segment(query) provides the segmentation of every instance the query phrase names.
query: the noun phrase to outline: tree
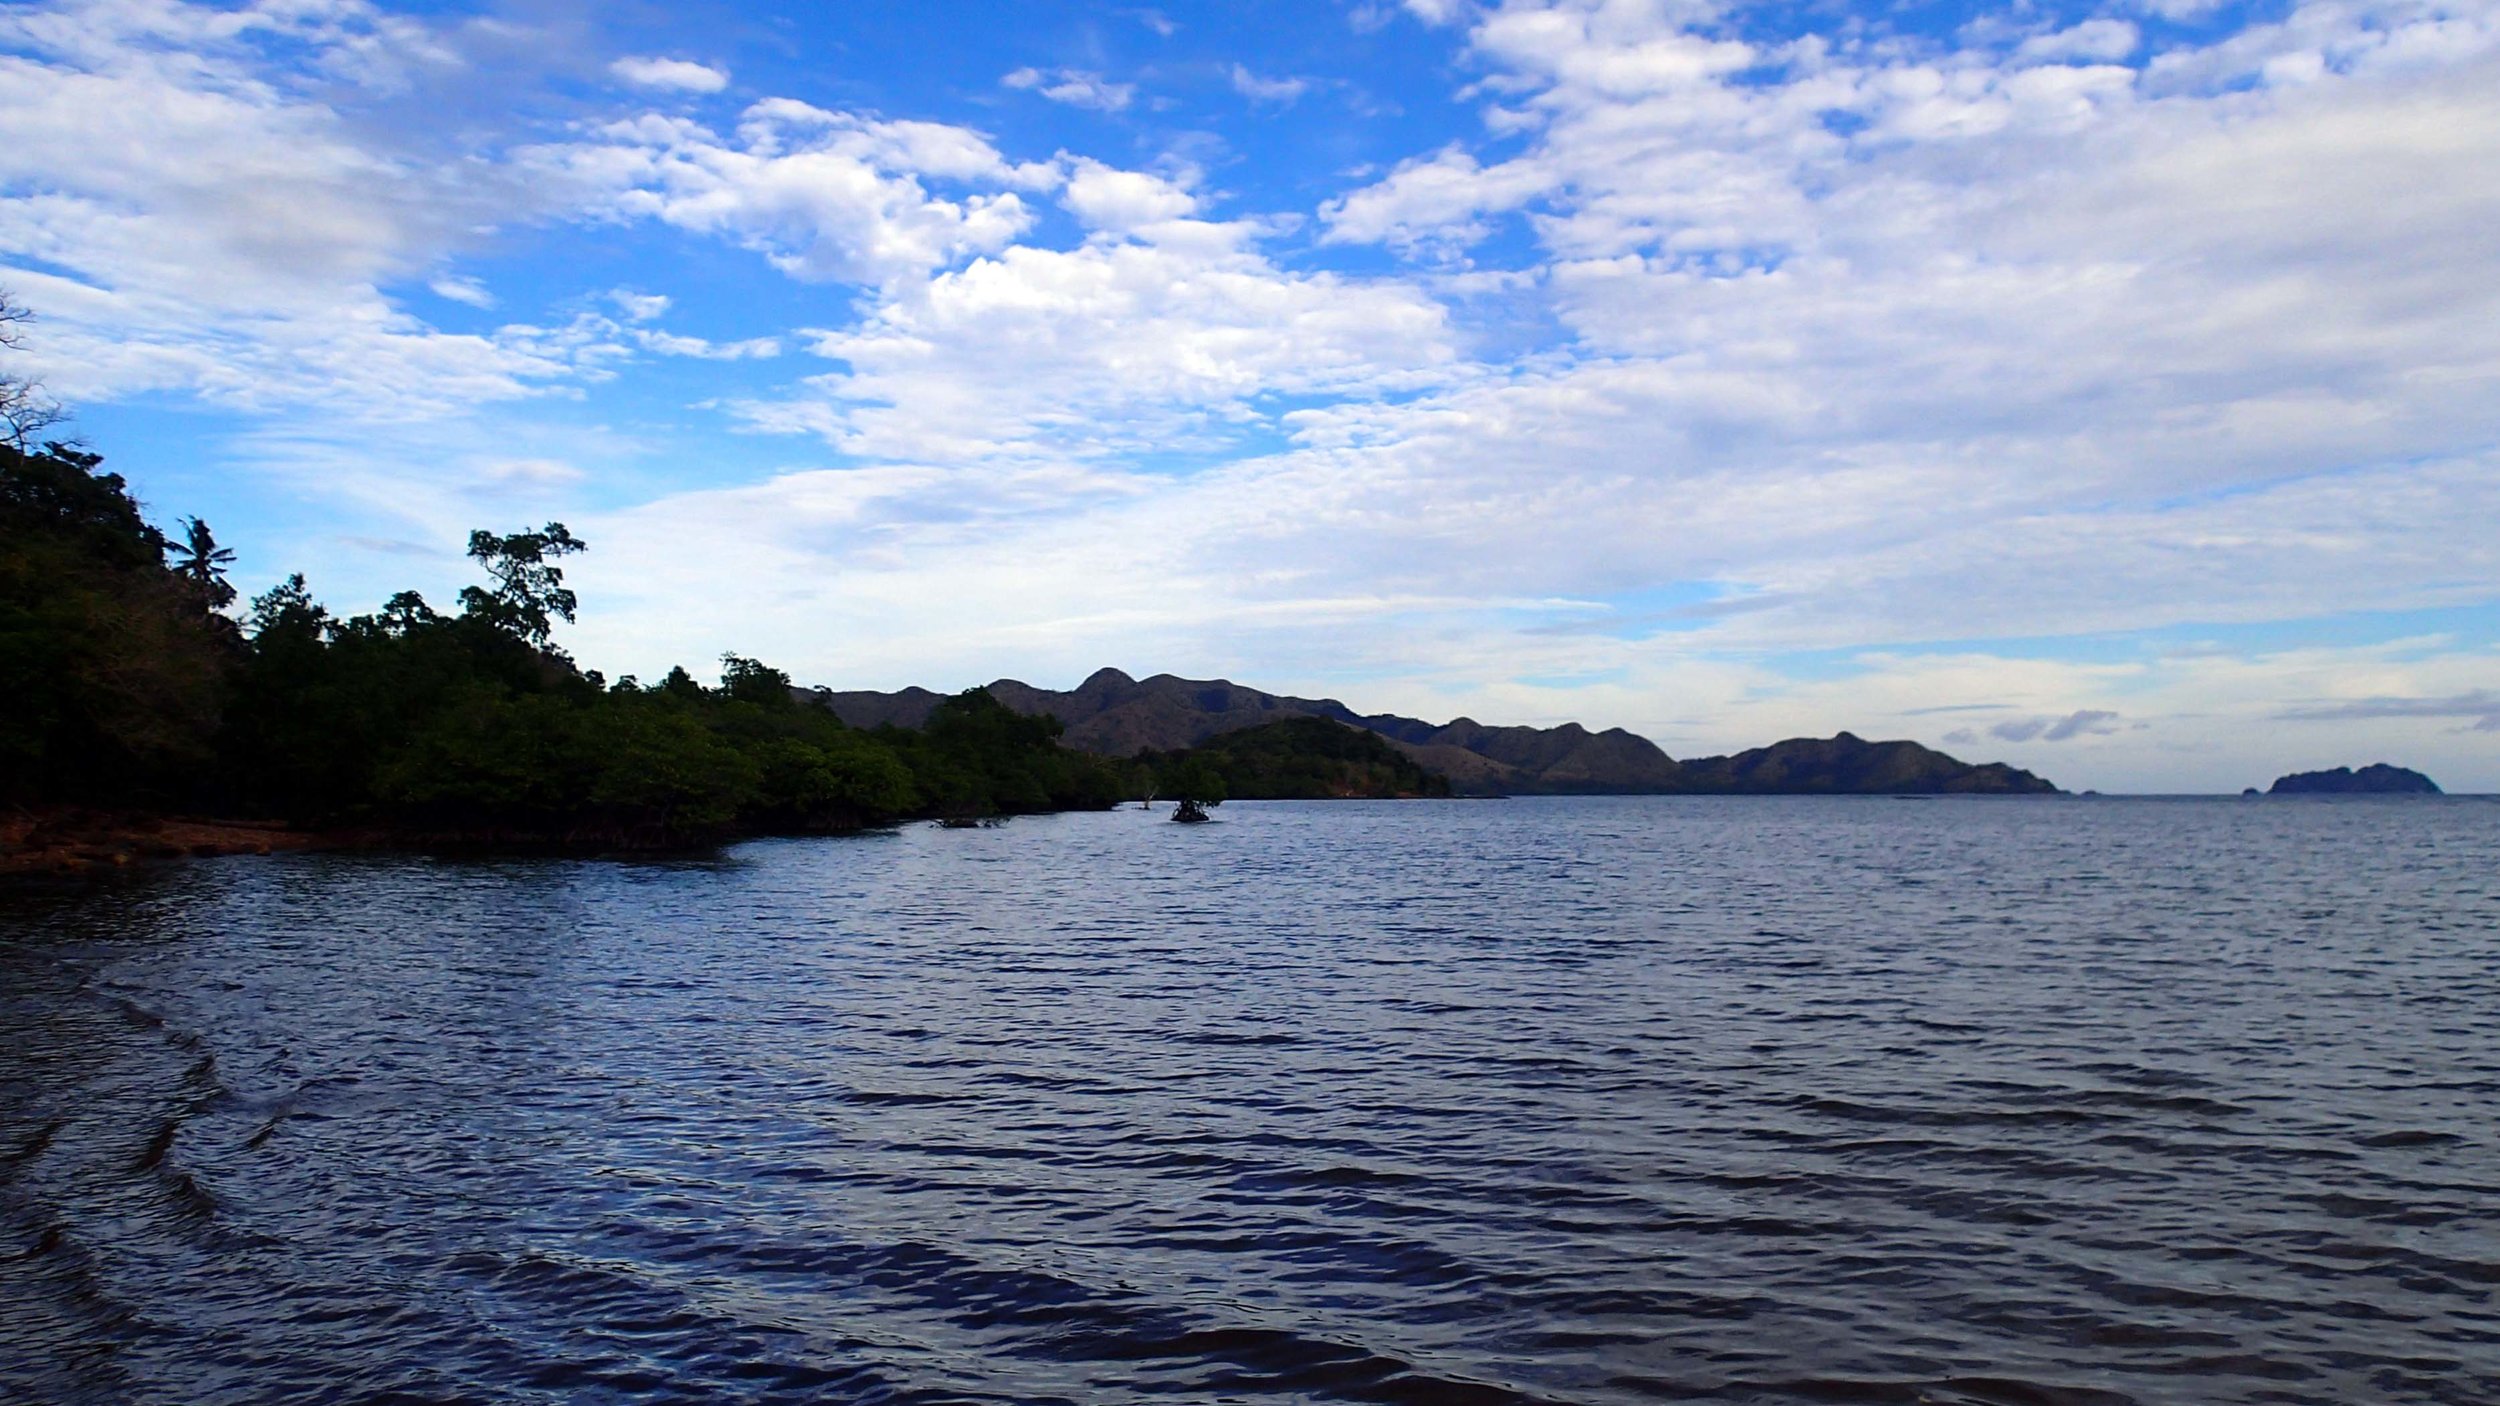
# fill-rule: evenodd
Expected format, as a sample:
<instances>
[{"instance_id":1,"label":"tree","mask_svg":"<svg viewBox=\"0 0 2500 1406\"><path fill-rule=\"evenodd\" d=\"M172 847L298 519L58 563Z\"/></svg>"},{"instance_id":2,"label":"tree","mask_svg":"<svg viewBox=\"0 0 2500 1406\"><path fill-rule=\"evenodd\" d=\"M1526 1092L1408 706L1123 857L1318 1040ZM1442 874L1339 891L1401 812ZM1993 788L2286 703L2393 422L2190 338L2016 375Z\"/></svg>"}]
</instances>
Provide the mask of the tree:
<instances>
[{"instance_id":1,"label":"tree","mask_svg":"<svg viewBox=\"0 0 2500 1406\"><path fill-rule=\"evenodd\" d=\"M443 618L431 609L420 593L412 590L397 592L388 599L376 619L386 634L402 638L439 623Z\"/></svg>"},{"instance_id":2,"label":"tree","mask_svg":"<svg viewBox=\"0 0 2500 1406\"><path fill-rule=\"evenodd\" d=\"M552 563L557 558L587 549L561 522L549 522L541 530L501 536L482 530L472 531L466 555L480 562L494 582L492 588L465 587L460 595L465 614L540 647L546 646L555 619L573 622L578 601L575 593L563 586L563 571Z\"/></svg>"},{"instance_id":3,"label":"tree","mask_svg":"<svg viewBox=\"0 0 2500 1406\"><path fill-rule=\"evenodd\" d=\"M120 476L100 471L100 456L55 443L32 455L0 442L0 799L119 804L141 796L177 796L196 776L220 721L229 654L219 628L232 626L201 611L188 583L165 566L166 538L146 522Z\"/></svg>"},{"instance_id":4,"label":"tree","mask_svg":"<svg viewBox=\"0 0 2500 1406\"><path fill-rule=\"evenodd\" d=\"M28 542L39 536L74 542L92 564L124 571L161 571L167 542L160 532L145 521L122 476L98 471L103 457L56 441L31 454L0 444L0 524L12 538Z\"/></svg>"},{"instance_id":5,"label":"tree","mask_svg":"<svg viewBox=\"0 0 2500 1406\"><path fill-rule=\"evenodd\" d=\"M1228 795L1228 788L1222 773L1201 756L1191 753L1182 753L1157 776L1157 791L1180 802L1209 806L1221 805Z\"/></svg>"},{"instance_id":6,"label":"tree","mask_svg":"<svg viewBox=\"0 0 2500 1406\"><path fill-rule=\"evenodd\" d=\"M21 452L29 451L42 434L67 420L66 411L46 393L39 382L11 371L0 372L0 441ZM19 352L25 345L22 328L33 321L33 314L6 289L0 289L0 349Z\"/></svg>"},{"instance_id":7,"label":"tree","mask_svg":"<svg viewBox=\"0 0 2500 1406\"><path fill-rule=\"evenodd\" d=\"M790 676L757 660L727 653L722 656L722 694L733 700L750 703L774 711L785 711L794 707Z\"/></svg>"},{"instance_id":8,"label":"tree","mask_svg":"<svg viewBox=\"0 0 2500 1406\"><path fill-rule=\"evenodd\" d=\"M297 572L253 599L247 620L252 639L265 645L281 638L318 645L329 623L329 612L312 597L302 573Z\"/></svg>"},{"instance_id":9,"label":"tree","mask_svg":"<svg viewBox=\"0 0 2500 1406\"><path fill-rule=\"evenodd\" d=\"M238 597L235 588L225 580L225 568L235 560L234 551L218 546L208 525L197 517L185 518L186 534L183 540L172 543L168 549L175 558L174 571L189 582L211 609L223 609Z\"/></svg>"}]
</instances>

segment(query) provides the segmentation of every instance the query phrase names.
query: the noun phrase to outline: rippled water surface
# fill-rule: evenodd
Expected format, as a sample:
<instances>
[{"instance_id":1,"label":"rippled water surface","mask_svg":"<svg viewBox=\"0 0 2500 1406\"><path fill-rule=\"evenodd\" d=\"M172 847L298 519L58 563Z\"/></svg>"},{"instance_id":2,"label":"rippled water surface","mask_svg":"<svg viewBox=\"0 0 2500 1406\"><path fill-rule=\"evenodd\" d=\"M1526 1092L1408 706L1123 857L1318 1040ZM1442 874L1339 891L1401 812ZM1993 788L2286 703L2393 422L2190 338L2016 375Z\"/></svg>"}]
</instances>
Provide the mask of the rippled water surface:
<instances>
[{"instance_id":1,"label":"rippled water surface","mask_svg":"<svg viewBox=\"0 0 2500 1406\"><path fill-rule=\"evenodd\" d=\"M83 894L0 893L0 1400L112 1403L328 1401L2500 1402L2500 806L2478 802L1611 800L1231 805L1195 829L1134 811L741 847L707 863L458 863L378 856L203 861Z\"/></svg>"}]
</instances>

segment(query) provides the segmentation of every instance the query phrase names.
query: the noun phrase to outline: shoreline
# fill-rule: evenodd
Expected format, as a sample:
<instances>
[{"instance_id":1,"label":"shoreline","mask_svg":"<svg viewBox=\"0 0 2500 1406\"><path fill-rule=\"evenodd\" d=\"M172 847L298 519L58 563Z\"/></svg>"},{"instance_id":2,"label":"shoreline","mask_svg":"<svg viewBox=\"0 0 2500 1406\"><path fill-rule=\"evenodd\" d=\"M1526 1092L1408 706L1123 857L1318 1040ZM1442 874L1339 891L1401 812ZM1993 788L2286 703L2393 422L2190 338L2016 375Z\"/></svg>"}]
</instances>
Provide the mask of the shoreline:
<instances>
[{"instance_id":1,"label":"shoreline","mask_svg":"<svg viewBox=\"0 0 2500 1406\"><path fill-rule=\"evenodd\" d=\"M143 865L185 859L372 847L378 837L353 833L298 830L280 821L239 820L65 807L11 813L0 817L0 876L76 876L126 870Z\"/></svg>"},{"instance_id":2,"label":"shoreline","mask_svg":"<svg viewBox=\"0 0 2500 1406\"><path fill-rule=\"evenodd\" d=\"M299 829L283 821L223 818L78 807L49 807L0 813L0 880L98 876L187 859L290 853L380 851L453 855L649 855L698 852L756 837L846 835L937 818L923 815L797 830L728 831L703 837L677 836L667 840L611 832L558 835L488 830L464 832L396 830L385 828ZM1994 793L1532 792L1497 794L1235 798L1237 802L1452 801L1643 798L1712 799L1745 797L1877 800L2245 800L2229 793L2004 795ZM2264 796L2268 800L2487 800L2493 798L2464 792L2425 798L2367 794ZM1132 800L1105 809L1131 810Z\"/></svg>"}]
</instances>

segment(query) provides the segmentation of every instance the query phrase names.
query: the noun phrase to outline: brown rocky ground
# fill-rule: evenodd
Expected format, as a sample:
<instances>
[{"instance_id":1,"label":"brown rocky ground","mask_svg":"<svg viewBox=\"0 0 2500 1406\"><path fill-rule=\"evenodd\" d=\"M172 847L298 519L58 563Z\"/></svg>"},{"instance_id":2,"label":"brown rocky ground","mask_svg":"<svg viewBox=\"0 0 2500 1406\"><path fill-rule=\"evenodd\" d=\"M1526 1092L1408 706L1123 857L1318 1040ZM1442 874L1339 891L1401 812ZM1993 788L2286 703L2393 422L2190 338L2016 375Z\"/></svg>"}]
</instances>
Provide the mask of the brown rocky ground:
<instances>
[{"instance_id":1,"label":"brown rocky ground","mask_svg":"<svg viewBox=\"0 0 2500 1406\"><path fill-rule=\"evenodd\" d=\"M93 873L174 859L342 847L343 837L290 829L281 823L206 819L75 809L0 812L0 875Z\"/></svg>"}]
</instances>

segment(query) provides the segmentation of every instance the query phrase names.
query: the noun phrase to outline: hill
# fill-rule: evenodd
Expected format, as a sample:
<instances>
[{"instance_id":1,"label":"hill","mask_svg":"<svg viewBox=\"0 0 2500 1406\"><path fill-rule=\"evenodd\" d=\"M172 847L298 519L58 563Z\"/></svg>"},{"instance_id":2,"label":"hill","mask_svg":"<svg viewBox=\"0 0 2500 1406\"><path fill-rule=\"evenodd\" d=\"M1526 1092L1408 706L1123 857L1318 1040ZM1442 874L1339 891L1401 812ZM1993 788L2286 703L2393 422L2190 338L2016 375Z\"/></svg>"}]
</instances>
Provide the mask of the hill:
<instances>
[{"instance_id":1,"label":"hill","mask_svg":"<svg viewBox=\"0 0 2500 1406\"><path fill-rule=\"evenodd\" d=\"M1140 758L1158 777L1198 758L1221 778L1226 796L1237 799L1401 798L1447 796L1452 792L1448 779L1423 767L1376 733L1324 717L1290 717L1217 735L1198 747L1175 753L1145 753ZM1170 795L1174 788L1158 785L1159 791Z\"/></svg>"},{"instance_id":2,"label":"hill","mask_svg":"<svg viewBox=\"0 0 2500 1406\"><path fill-rule=\"evenodd\" d=\"M1699 758L1682 763L1683 791L1730 794L1966 794L2009 795L2058 793L2055 785L2029 772L2000 763L1973 765L1911 741L1868 742L1844 731L1829 739L1793 739L1726 757Z\"/></svg>"},{"instance_id":3,"label":"hill","mask_svg":"<svg viewBox=\"0 0 2500 1406\"><path fill-rule=\"evenodd\" d=\"M2277 779L2268 792L2273 795L2323 794L2442 794L2441 789L2425 774L2379 762L2356 770L2344 766L2329 770L2290 774Z\"/></svg>"},{"instance_id":4,"label":"hill","mask_svg":"<svg viewBox=\"0 0 2500 1406\"><path fill-rule=\"evenodd\" d=\"M1066 745L1113 758L1182 751L1227 734L1298 717L1321 718L1377 734L1423 770L1443 777L1461 794L2052 794L2053 783L2003 764L1971 765L1913 742L1868 742L1845 732L1831 739L1795 739L1729 756L1677 761L1646 739L1619 728L1593 732L1574 722L1553 727L1487 726L1465 716L1442 725L1392 714L1360 715L1339 700L1274 695L1225 680L1190 680L1163 673L1141 680L1105 667L1070 691L1046 690L1013 679L993 682L986 691L1015 712L1058 718ZM815 690L805 695L855 727L915 726L942 695L915 688L892 693Z\"/></svg>"}]
</instances>

